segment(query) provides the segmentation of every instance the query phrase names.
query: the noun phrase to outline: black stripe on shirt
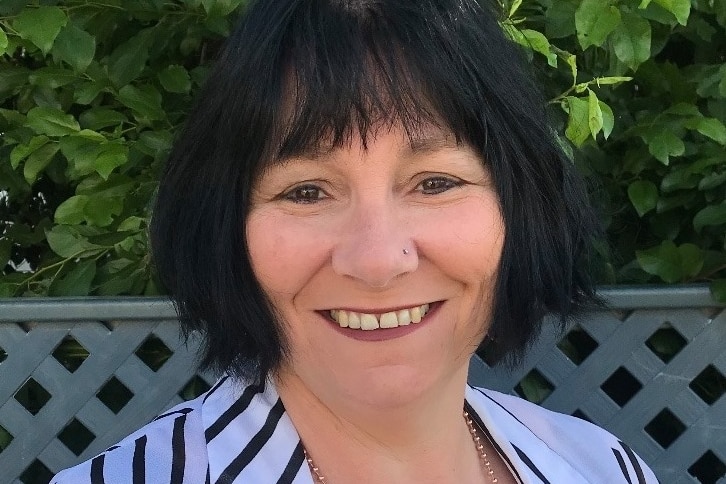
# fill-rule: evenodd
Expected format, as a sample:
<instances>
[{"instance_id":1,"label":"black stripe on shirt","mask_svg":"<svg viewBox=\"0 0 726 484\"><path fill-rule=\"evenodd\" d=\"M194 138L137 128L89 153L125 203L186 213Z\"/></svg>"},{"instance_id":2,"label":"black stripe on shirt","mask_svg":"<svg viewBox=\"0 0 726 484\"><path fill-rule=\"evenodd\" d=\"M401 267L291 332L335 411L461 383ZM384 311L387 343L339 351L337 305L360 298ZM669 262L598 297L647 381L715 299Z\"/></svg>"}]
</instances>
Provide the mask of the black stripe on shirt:
<instances>
[{"instance_id":1,"label":"black stripe on shirt","mask_svg":"<svg viewBox=\"0 0 726 484\"><path fill-rule=\"evenodd\" d=\"M208 444L218 435L236 418L248 407L253 397L264 391L264 384L248 386L240 397L209 427L205 431L205 437Z\"/></svg>"},{"instance_id":2,"label":"black stripe on shirt","mask_svg":"<svg viewBox=\"0 0 726 484\"><path fill-rule=\"evenodd\" d=\"M276 484L291 484L294 480L305 460L304 452L302 442L300 441L294 450L282 474Z\"/></svg>"},{"instance_id":3,"label":"black stripe on shirt","mask_svg":"<svg viewBox=\"0 0 726 484\"><path fill-rule=\"evenodd\" d=\"M637 457L630 448L630 447L621 441L618 442L625 452L629 459L637 475L639 484L646 484L646 482L642 468L639 463Z\"/></svg>"},{"instance_id":4,"label":"black stripe on shirt","mask_svg":"<svg viewBox=\"0 0 726 484\"><path fill-rule=\"evenodd\" d=\"M623 458L621 453L616 449L612 449L613 452L620 468L628 483L629 484L633 484L631 479L625 462Z\"/></svg>"},{"instance_id":5,"label":"black stripe on shirt","mask_svg":"<svg viewBox=\"0 0 726 484\"><path fill-rule=\"evenodd\" d=\"M132 478L133 484L145 484L146 479L145 476L145 449L147 441L147 436L144 435L135 440L134 451L132 466Z\"/></svg>"},{"instance_id":6,"label":"black stripe on shirt","mask_svg":"<svg viewBox=\"0 0 726 484\"><path fill-rule=\"evenodd\" d=\"M193 409L191 408L184 408L177 410L159 415L152 421L156 421L172 415L185 415L193 411Z\"/></svg>"},{"instance_id":7,"label":"black stripe on shirt","mask_svg":"<svg viewBox=\"0 0 726 484\"><path fill-rule=\"evenodd\" d=\"M91 467L90 476L91 484L105 484L103 472L104 468L105 454L100 454L94 458L91 462Z\"/></svg>"},{"instance_id":8,"label":"black stripe on shirt","mask_svg":"<svg viewBox=\"0 0 726 484\"><path fill-rule=\"evenodd\" d=\"M170 482L172 484L182 484L184 477L185 463L186 453L185 449L184 430L186 415L183 415L174 419L174 423L172 435L172 464Z\"/></svg>"},{"instance_id":9,"label":"black stripe on shirt","mask_svg":"<svg viewBox=\"0 0 726 484\"><path fill-rule=\"evenodd\" d=\"M271 437L278 423L285 411L281 400L278 398L277 402L270 411L263 426L247 444L240 454L227 466L218 479L217 483L230 483L234 481L244 469L261 450Z\"/></svg>"},{"instance_id":10,"label":"black stripe on shirt","mask_svg":"<svg viewBox=\"0 0 726 484\"><path fill-rule=\"evenodd\" d=\"M549 484L549 481L547 479L536 466L526 454L514 444L511 444L521 459L540 480L545 484Z\"/></svg>"},{"instance_id":11,"label":"black stripe on shirt","mask_svg":"<svg viewBox=\"0 0 726 484\"><path fill-rule=\"evenodd\" d=\"M465 409L474 422L475 422L479 429L483 431L490 444L493 446L499 455L506 463L510 470L519 482L523 482L521 477L507 454L502 449L493 437L476 412L469 403L465 401Z\"/></svg>"},{"instance_id":12,"label":"black stripe on shirt","mask_svg":"<svg viewBox=\"0 0 726 484\"><path fill-rule=\"evenodd\" d=\"M220 379L211 389L207 391L206 395L203 398L202 402L205 403L208 398L220 387L222 386L222 385L229 377L230 376L226 375Z\"/></svg>"}]
</instances>

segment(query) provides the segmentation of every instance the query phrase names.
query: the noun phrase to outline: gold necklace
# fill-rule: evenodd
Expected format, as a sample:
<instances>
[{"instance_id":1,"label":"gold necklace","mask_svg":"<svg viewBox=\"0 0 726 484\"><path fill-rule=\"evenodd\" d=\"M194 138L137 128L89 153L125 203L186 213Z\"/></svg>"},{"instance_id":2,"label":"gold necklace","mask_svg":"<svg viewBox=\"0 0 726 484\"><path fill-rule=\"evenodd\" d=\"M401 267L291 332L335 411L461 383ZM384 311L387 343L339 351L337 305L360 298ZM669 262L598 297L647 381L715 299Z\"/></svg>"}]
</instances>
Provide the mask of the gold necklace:
<instances>
[{"instance_id":1,"label":"gold necklace","mask_svg":"<svg viewBox=\"0 0 726 484\"><path fill-rule=\"evenodd\" d=\"M489 459L475 425L468 412L464 411L463 415L470 433L475 444L477 450L491 482L495 484L499 482L495 476ZM303 446L303 450L306 461L310 469L319 483L324 484L327 482L325 477L320 472L319 466L317 467L305 448Z\"/></svg>"}]
</instances>

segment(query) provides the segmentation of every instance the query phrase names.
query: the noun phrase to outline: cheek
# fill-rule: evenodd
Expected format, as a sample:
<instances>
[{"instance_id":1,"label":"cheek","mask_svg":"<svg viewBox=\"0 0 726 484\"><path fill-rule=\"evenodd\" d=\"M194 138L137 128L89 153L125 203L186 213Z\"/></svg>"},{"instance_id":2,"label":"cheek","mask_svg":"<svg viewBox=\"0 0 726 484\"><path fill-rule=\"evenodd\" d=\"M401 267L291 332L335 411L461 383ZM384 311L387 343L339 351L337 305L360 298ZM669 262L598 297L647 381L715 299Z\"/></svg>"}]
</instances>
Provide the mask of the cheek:
<instances>
[{"instance_id":1,"label":"cheek","mask_svg":"<svg viewBox=\"0 0 726 484\"><path fill-rule=\"evenodd\" d=\"M316 254L322 253L321 244L318 237L311 236L305 228L290 222L285 217L269 214L252 212L248 218L246 234L253 270L263 289L271 295L276 293L295 294L316 269L318 258Z\"/></svg>"},{"instance_id":2,"label":"cheek","mask_svg":"<svg viewBox=\"0 0 726 484\"><path fill-rule=\"evenodd\" d=\"M421 239L425 247L430 248L429 253L438 255L440 259L440 267L457 279L474 284L486 284L495 276L498 269L503 247L505 231L501 213L495 199L486 199L475 203L471 202L461 207L454 207L441 213L436 223Z\"/></svg>"}]
</instances>

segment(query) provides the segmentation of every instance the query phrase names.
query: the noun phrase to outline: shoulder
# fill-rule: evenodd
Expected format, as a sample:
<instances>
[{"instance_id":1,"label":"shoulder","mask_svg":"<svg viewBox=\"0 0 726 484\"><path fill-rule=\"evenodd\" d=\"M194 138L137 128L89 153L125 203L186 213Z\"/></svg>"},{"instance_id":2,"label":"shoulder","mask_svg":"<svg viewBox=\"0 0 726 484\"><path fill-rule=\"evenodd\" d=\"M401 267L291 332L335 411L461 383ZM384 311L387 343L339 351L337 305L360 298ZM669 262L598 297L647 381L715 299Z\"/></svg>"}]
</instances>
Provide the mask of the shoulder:
<instances>
[{"instance_id":1,"label":"shoulder","mask_svg":"<svg viewBox=\"0 0 726 484\"><path fill-rule=\"evenodd\" d=\"M138 482L139 477L142 482L205 482L207 468L207 458L206 445L202 420L202 405L207 394L196 399L177 405L157 417L152 421L95 457L76 466L62 471L53 478L51 484L79 484L97 482L113 483Z\"/></svg>"},{"instance_id":2,"label":"shoulder","mask_svg":"<svg viewBox=\"0 0 726 484\"><path fill-rule=\"evenodd\" d=\"M504 421L508 426L517 428L512 434L523 440L535 441L557 455L573 468L593 482L619 482L611 479L617 477L628 482L654 483L658 482L655 476L645 462L631 450L629 446L608 431L585 420L549 410L517 397L486 389L470 387L467 397L474 406L486 411L493 416L498 416L498 421Z\"/></svg>"}]
</instances>

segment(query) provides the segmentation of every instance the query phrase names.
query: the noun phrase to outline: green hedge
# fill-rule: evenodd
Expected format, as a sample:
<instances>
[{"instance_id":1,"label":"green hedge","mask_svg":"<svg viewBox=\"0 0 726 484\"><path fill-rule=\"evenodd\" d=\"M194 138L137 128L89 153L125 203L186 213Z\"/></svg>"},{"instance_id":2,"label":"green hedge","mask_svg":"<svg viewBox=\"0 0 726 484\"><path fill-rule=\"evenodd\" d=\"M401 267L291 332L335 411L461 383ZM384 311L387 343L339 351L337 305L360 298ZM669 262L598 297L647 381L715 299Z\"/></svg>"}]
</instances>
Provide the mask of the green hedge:
<instances>
[{"instance_id":1,"label":"green hedge","mask_svg":"<svg viewBox=\"0 0 726 484\"><path fill-rule=\"evenodd\" d=\"M150 203L158 175L173 138L219 46L247 2L240 0L46 0L34 1L1 0L0 5L0 268L0 296L159 294L149 259L146 235ZM726 0L508 0L504 6L503 27L526 48L551 103L553 117L574 160L592 182L594 198L602 205L610 241L600 247L604 260L600 277L602 283L709 282L716 298L726 299Z\"/></svg>"}]
</instances>

